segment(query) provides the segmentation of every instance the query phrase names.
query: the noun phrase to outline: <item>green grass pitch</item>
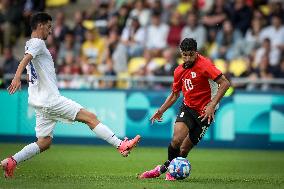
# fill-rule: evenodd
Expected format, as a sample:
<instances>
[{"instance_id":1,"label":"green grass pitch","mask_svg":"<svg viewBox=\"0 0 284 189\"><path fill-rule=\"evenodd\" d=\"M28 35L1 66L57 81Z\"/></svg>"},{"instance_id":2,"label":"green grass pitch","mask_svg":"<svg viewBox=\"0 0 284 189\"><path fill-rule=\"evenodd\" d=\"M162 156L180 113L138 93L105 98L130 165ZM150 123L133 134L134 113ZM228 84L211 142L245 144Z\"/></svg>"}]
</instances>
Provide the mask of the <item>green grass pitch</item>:
<instances>
[{"instance_id":1,"label":"green grass pitch","mask_svg":"<svg viewBox=\"0 0 284 189\"><path fill-rule=\"evenodd\" d=\"M167 155L167 148L151 148L139 147L133 151L128 158L121 157L113 148L105 146L87 146L65 145L54 145L51 149L28 161L24 162L18 166L14 179L8 179L0 178L0 189L16 188L21 189L25 188L30 189L34 188L61 189L65 189L77 188L81 189L90 188L98 189L102 188L129 189L162 189L171 188L175 189L182 188L197 189L208 188L216 188L220 189L225 188L284 188L284 151L229 150L194 149L190 154L189 158L192 165L191 177L181 181L164 181L164 175L157 179L142 180L136 179L136 174L148 169L152 168L163 161ZM21 149L25 144L2 144L0 146L0 157L1 159Z\"/></svg>"}]
</instances>

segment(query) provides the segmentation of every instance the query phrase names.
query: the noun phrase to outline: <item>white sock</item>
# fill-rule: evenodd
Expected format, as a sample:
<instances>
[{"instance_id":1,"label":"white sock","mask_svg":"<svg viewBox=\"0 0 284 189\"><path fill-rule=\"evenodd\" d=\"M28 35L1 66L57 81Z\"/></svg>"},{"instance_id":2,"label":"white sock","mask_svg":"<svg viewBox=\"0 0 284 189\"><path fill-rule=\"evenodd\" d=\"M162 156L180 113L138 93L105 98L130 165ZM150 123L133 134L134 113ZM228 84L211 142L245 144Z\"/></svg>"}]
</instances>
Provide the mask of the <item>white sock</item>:
<instances>
[{"instance_id":1,"label":"white sock","mask_svg":"<svg viewBox=\"0 0 284 189\"><path fill-rule=\"evenodd\" d=\"M110 144L117 148L118 148L121 142L122 141L118 138L116 136L108 127L101 123L99 123L93 130L94 132L97 136L98 137L106 141Z\"/></svg>"},{"instance_id":2,"label":"white sock","mask_svg":"<svg viewBox=\"0 0 284 189\"><path fill-rule=\"evenodd\" d=\"M16 161L18 165L21 162L31 158L37 154L41 153L40 152L40 149L38 145L34 142L35 143L32 143L26 146L20 151L13 156L13 157Z\"/></svg>"}]
</instances>

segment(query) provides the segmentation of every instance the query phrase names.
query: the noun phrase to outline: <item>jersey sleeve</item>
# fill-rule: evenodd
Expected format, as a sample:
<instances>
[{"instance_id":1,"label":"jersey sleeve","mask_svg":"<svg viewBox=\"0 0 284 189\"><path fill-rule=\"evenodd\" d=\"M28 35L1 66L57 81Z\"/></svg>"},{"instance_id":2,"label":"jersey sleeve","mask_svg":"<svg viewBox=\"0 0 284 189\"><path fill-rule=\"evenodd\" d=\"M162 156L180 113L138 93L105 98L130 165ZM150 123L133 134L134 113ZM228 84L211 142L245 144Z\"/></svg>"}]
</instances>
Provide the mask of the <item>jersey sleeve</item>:
<instances>
[{"instance_id":1,"label":"jersey sleeve","mask_svg":"<svg viewBox=\"0 0 284 189\"><path fill-rule=\"evenodd\" d=\"M222 72L217 68L216 67L211 61L206 61L206 63L204 67L204 75L214 81L218 80L222 75Z\"/></svg>"},{"instance_id":2,"label":"jersey sleeve","mask_svg":"<svg viewBox=\"0 0 284 189\"><path fill-rule=\"evenodd\" d=\"M175 92L180 92L182 89L182 79L179 77L181 77L180 74L179 67L177 67L174 72L174 80L172 86L172 91Z\"/></svg>"},{"instance_id":3,"label":"jersey sleeve","mask_svg":"<svg viewBox=\"0 0 284 189\"><path fill-rule=\"evenodd\" d=\"M38 55L42 53L41 52L43 48L43 41L36 39L32 39L29 44L26 45L25 54L29 54L32 55L33 59L34 58Z\"/></svg>"}]
</instances>

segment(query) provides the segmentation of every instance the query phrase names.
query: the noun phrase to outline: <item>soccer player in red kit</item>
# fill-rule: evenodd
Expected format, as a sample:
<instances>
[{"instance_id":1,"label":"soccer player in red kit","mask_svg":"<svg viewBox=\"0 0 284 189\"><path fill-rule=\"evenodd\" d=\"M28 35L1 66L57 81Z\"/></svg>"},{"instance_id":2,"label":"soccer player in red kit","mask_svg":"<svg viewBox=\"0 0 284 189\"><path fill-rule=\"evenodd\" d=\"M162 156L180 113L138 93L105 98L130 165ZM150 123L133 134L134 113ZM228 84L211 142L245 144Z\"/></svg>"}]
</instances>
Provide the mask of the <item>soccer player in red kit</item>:
<instances>
[{"instance_id":1,"label":"soccer player in red kit","mask_svg":"<svg viewBox=\"0 0 284 189\"><path fill-rule=\"evenodd\" d=\"M152 123L155 121L162 121L162 116L165 111L174 104L179 97L180 91L182 91L184 98L175 122L173 138L168 148L168 159L163 165L159 165L154 168L139 175L139 178L143 179L148 178L155 178L166 172L171 160L177 157L186 157L191 149L201 140L214 118L214 114L219 102L224 95L230 84L221 71L217 69L209 59L201 55L197 51L197 44L195 40L191 38L186 38L180 43L180 48L183 64L177 67L174 72L174 80L172 86L172 91L164 103L154 114L151 118ZM166 180L175 180L168 172L166 175Z\"/></svg>"}]
</instances>

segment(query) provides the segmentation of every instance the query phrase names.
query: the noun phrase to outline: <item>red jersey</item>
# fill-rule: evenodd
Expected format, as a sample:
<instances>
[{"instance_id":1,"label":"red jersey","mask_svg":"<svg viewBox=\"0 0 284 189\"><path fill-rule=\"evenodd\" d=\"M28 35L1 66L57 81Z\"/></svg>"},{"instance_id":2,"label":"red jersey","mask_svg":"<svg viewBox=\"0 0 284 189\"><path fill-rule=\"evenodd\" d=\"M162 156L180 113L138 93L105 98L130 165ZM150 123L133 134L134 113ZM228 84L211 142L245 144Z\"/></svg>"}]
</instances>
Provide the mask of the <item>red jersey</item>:
<instances>
[{"instance_id":1,"label":"red jersey","mask_svg":"<svg viewBox=\"0 0 284 189\"><path fill-rule=\"evenodd\" d=\"M183 100L185 105L197 111L198 111L200 115L204 108L211 100L216 94L218 89L218 85L215 81L221 76L222 76L222 72L218 69L215 66L209 59L199 54L198 53L196 63L192 67L184 69L183 65L179 65L174 72L174 81L172 87L173 92L178 92L182 91L184 98Z\"/></svg>"}]
</instances>

